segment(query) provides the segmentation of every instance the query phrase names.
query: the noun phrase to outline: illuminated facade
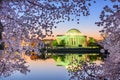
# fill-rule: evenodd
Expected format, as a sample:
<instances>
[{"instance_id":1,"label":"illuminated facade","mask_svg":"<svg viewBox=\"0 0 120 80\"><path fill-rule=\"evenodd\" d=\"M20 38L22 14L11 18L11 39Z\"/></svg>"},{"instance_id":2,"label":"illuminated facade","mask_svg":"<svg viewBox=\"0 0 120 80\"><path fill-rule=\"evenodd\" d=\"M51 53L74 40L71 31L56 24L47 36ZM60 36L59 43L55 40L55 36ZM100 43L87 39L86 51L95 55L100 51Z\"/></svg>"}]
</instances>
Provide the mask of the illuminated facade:
<instances>
[{"instance_id":1,"label":"illuminated facade","mask_svg":"<svg viewBox=\"0 0 120 80\"><path fill-rule=\"evenodd\" d=\"M69 29L65 35L58 35L57 34L56 39L59 45L61 42L61 41L64 42L66 47L86 47L87 45L87 37L80 32L79 30L75 29L70 29L70 31Z\"/></svg>"}]
</instances>

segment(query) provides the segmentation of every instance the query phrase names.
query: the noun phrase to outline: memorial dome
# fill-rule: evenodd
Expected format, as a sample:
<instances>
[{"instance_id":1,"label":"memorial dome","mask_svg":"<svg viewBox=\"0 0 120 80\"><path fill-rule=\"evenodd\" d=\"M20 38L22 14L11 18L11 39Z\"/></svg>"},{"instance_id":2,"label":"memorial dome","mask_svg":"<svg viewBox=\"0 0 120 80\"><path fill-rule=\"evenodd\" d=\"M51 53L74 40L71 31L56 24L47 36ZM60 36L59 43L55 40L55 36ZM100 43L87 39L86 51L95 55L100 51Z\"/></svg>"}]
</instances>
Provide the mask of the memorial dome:
<instances>
[{"instance_id":1,"label":"memorial dome","mask_svg":"<svg viewBox=\"0 0 120 80\"><path fill-rule=\"evenodd\" d=\"M77 29L73 28L73 29L68 30L66 34L67 35L82 35L80 31Z\"/></svg>"}]
</instances>

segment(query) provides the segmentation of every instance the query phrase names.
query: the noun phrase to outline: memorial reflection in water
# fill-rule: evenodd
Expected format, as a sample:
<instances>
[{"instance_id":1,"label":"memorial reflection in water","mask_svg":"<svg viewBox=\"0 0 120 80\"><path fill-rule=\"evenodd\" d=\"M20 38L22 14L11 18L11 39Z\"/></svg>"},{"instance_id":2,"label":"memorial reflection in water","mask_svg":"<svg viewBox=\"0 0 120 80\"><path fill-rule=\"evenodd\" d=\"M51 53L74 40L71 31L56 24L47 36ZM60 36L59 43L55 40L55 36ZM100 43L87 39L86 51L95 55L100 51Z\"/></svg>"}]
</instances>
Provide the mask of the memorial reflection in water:
<instances>
[{"instance_id":1,"label":"memorial reflection in water","mask_svg":"<svg viewBox=\"0 0 120 80\"><path fill-rule=\"evenodd\" d=\"M75 66L79 65L79 62L82 61L89 61L93 62L97 60L101 60L102 58L97 54L93 54L93 53L91 54L82 54L84 55L76 54L66 54L60 55L56 54L55 56L55 54L51 55L48 54L45 59L42 59L42 58L38 56L37 58L31 60L30 56L31 57L32 56L24 55L23 56L27 62L27 65L29 65L30 73L29 73L26 75L22 75L21 73L17 72L10 76L2 79L3 80L69 80L70 78L69 73L69 69L67 68L74 64L70 64L75 60L78 62L73 65Z\"/></svg>"}]
</instances>

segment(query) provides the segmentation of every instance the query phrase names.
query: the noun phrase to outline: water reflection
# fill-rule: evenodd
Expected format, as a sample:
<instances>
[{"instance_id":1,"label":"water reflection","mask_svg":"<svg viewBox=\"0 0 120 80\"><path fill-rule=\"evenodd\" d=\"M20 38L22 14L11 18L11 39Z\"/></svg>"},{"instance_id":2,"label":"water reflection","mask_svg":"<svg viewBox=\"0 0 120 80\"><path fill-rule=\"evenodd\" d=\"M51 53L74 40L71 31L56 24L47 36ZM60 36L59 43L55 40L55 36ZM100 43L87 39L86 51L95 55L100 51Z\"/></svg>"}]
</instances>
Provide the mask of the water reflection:
<instances>
[{"instance_id":1,"label":"water reflection","mask_svg":"<svg viewBox=\"0 0 120 80\"><path fill-rule=\"evenodd\" d=\"M70 79L69 72L70 71L72 71L74 69L78 69L80 68L76 68L74 67L78 67L79 63L79 62L83 61L82 62L88 61L93 62L97 60L98 62L98 60L102 60L102 56L101 58L98 54L82 54L84 55L78 54L64 54L66 55L62 54L63 55L59 54L55 54L41 55L40 56L34 53L30 54L32 55L26 55L24 54L23 56L26 61L27 63L28 61L27 65L29 65L29 69L32 71L30 73L26 75L22 75L21 73L17 72L9 77L2 79L5 80L68 80ZM71 66L71 70L70 68Z\"/></svg>"},{"instance_id":2,"label":"water reflection","mask_svg":"<svg viewBox=\"0 0 120 80\"><path fill-rule=\"evenodd\" d=\"M72 54L54 54L50 55L52 54L48 55L42 55L38 56L37 54L33 53L32 54L30 57L31 60L35 60L39 59L44 60L51 58L55 60L56 64L56 66L63 66L67 68L67 67L71 66L71 64L75 63L75 65L73 66L79 65L80 62L89 62L87 61L94 63L99 64L103 61L103 57L100 55L95 53L87 54L88 53L84 54L76 54L78 53L74 54L76 53Z\"/></svg>"},{"instance_id":3,"label":"water reflection","mask_svg":"<svg viewBox=\"0 0 120 80\"><path fill-rule=\"evenodd\" d=\"M90 54L65 54L61 55L57 54L58 55L52 55L51 58L53 58L56 62L56 66L64 66L68 72L69 76L70 77L66 80L70 79L71 80L82 80L88 76L90 74L86 74L86 73L94 74L93 71L94 73L94 69L93 68L97 68L98 69L98 73L97 71L96 74L100 74L99 73L101 70L102 69L99 65L103 63L103 57L98 54L92 53ZM84 71L84 68L86 68L86 71ZM95 67L93 66L98 65ZM92 67L92 70L91 68Z\"/></svg>"},{"instance_id":4,"label":"water reflection","mask_svg":"<svg viewBox=\"0 0 120 80\"><path fill-rule=\"evenodd\" d=\"M100 61L104 60L101 58L103 57L98 55L98 54L93 53L91 54L81 54L83 55L77 54L73 54L59 55L53 55L52 58L57 62L57 66L69 66L70 64L71 63L76 60L77 61L78 61L76 64L82 61L84 62L88 61L92 62L101 60Z\"/></svg>"}]
</instances>

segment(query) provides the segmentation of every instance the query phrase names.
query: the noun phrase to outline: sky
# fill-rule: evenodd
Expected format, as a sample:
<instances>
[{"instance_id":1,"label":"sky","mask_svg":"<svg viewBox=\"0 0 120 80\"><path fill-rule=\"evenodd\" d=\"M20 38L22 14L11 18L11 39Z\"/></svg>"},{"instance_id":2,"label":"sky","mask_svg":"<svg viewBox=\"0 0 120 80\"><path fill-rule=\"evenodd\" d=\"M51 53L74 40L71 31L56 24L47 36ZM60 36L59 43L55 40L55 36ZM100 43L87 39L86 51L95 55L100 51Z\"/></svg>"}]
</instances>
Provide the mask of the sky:
<instances>
[{"instance_id":1,"label":"sky","mask_svg":"<svg viewBox=\"0 0 120 80\"><path fill-rule=\"evenodd\" d=\"M110 6L114 3L110 3L109 0L107 1L100 0L96 0L97 2L90 7L90 15L88 16L80 16L80 21L78 25L77 22L70 21L70 22L67 21L63 23L59 23L57 26L57 28L53 29L53 35L63 35L70 29L74 28L78 29L81 33L89 37L93 37L98 40L102 39L102 38L99 32L102 28L103 27L99 27L94 23L101 20L99 20L99 16L101 12L101 11L106 4Z\"/></svg>"}]
</instances>

